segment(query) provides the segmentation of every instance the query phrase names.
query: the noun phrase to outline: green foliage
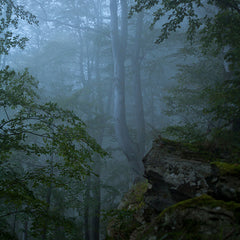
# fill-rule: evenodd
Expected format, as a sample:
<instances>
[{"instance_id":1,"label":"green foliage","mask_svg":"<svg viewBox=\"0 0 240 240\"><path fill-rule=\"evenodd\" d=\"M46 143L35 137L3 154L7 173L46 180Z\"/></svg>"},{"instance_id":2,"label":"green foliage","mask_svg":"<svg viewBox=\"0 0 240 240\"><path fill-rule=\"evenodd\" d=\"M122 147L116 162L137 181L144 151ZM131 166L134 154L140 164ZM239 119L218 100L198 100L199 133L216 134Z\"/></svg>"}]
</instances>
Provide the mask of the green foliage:
<instances>
[{"instance_id":1,"label":"green foliage","mask_svg":"<svg viewBox=\"0 0 240 240\"><path fill-rule=\"evenodd\" d=\"M170 33L175 31L182 26L183 21L187 20L188 23L187 36L189 40L192 40L200 28L201 43L208 48L213 43L217 46L218 50L225 46L231 46L235 51L239 51L239 41L239 27L240 15L239 0L227 1L229 0L218 1L210 0L206 1L200 0L182 0L178 1L170 0L165 0L161 1L157 0L135 0L136 4L131 8L130 15L132 15L135 11L137 12L157 6L157 10L155 10L153 14L154 18L152 24L152 26L164 16L168 16L168 20L164 23L161 30L161 34L156 42L160 43L169 37ZM197 9L203 9L212 6L216 9L216 14L211 14L205 13L204 17L198 13ZM229 61L232 57L231 63L239 63L239 54L232 53L232 51L228 51L226 57Z\"/></svg>"},{"instance_id":2,"label":"green foliage","mask_svg":"<svg viewBox=\"0 0 240 240\"><path fill-rule=\"evenodd\" d=\"M188 142L197 142L203 140L204 138L202 131L196 126L198 126L197 123L191 124L187 123L189 124L184 125L180 125L170 126L168 127L162 131L163 134L174 138L179 141Z\"/></svg>"},{"instance_id":3,"label":"green foliage","mask_svg":"<svg viewBox=\"0 0 240 240\"><path fill-rule=\"evenodd\" d=\"M61 239L81 239L78 232L80 217L75 214L73 218L69 212L80 212L82 201L84 183L83 179L87 175L92 174L91 163L93 159L93 154L103 158L107 154L87 132L85 123L74 112L60 108L56 103L50 102L44 103L44 101L37 93L38 84L26 69L22 72L16 72L8 66L0 70L0 189L0 239L17 239L24 231L32 239L58 239L58 233L62 232ZM37 24L36 18L21 6L17 6L12 0L1 1L0 16L2 17L0 27L0 54L7 54L12 47L24 47L27 39L14 34L13 30L18 28L19 21L24 20L31 24Z\"/></svg>"},{"instance_id":4,"label":"green foliage","mask_svg":"<svg viewBox=\"0 0 240 240\"><path fill-rule=\"evenodd\" d=\"M201 56L197 62L187 66L180 66L178 75L176 77L178 84L169 94L166 98L168 106L168 114L177 116L178 122L176 126L172 126L166 130L167 133L189 141L198 140L202 140L208 138L219 139L222 143L225 135L225 142L235 147L239 144L240 114L239 98L240 92L239 81L240 71L240 13L239 0L228 1L228 0L219 1L183 0L178 1L168 0L159 1L139 0L135 0L136 4L131 8L131 15L135 11L137 12L154 7L153 20L152 26L164 16L169 17L162 26L160 35L156 42L160 43L169 37L170 33L175 31L186 23L188 27L186 33L189 41L197 40L198 45L200 43L202 53L205 55L205 59ZM224 70L223 65L229 67L229 72Z\"/></svg>"},{"instance_id":5,"label":"green foliage","mask_svg":"<svg viewBox=\"0 0 240 240\"><path fill-rule=\"evenodd\" d=\"M0 3L0 32L1 36L0 45L0 53L3 54L8 54L9 50L13 47L17 46L23 49L25 46L27 40L29 40L25 37L21 37L19 34L15 34L9 29L17 29L20 19L27 21L30 24L37 24L38 22L35 16L29 12L24 10L23 6L16 5L12 0L1 0Z\"/></svg>"},{"instance_id":6,"label":"green foliage","mask_svg":"<svg viewBox=\"0 0 240 240\"><path fill-rule=\"evenodd\" d=\"M212 100L213 95L217 86L223 82L224 72L221 62L221 58L217 59L213 57L202 57L197 61L188 65L179 65L179 71L174 78L178 81L176 87L169 89L167 94L164 98L166 105L166 114L177 118L176 122L177 122L176 126L170 126L165 131L168 135L176 137L178 140L191 141L202 141L210 133L211 129L215 127L219 124L218 120L220 118L215 118L215 114L207 110L220 103ZM222 99L218 100L222 102Z\"/></svg>"},{"instance_id":7,"label":"green foliage","mask_svg":"<svg viewBox=\"0 0 240 240\"><path fill-rule=\"evenodd\" d=\"M189 142L204 142L209 145L214 149L222 149L222 152L228 153L230 161L238 161L239 155L239 137L237 129L233 130L235 121L240 117L239 115L238 88L236 87L237 81L224 80L225 75L224 70L219 60L212 57L205 57L197 62L190 65L180 66L180 70L176 77L178 83L177 86L169 90L168 95L164 97L167 105L167 114L176 118L176 125L170 126L165 129L163 133L180 141Z\"/></svg>"},{"instance_id":8,"label":"green foliage","mask_svg":"<svg viewBox=\"0 0 240 240\"><path fill-rule=\"evenodd\" d=\"M0 86L1 96L0 105L2 112L0 130L0 147L1 145L0 162L1 171L0 180L0 186L1 192L0 197L2 204L0 218L4 219L12 215L16 215L20 218L31 219L32 225L32 234L36 237L41 235L41 229L44 229L44 223L49 219L48 228L48 232L51 233L51 226L67 226L68 220L64 219L63 215L49 211L49 204L38 191L43 191L43 195L49 189L65 192L66 196L74 191L72 183L77 184L87 175L91 174L90 164L94 152L103 157L107 154L86 131L86 126L79 117L70 111L61 109L54 103L50 102L42 104L38 102L38 97L35 91L37 84L34 80L27 72L27 70L23 73L16 73L8 67L1 72ZM21 166L21 164L26 164L29 157L34 166L34 162L38 163L39 167L26 168ZM17 156L22 156L19 160ZM70 207L75 207L78 205L73 205ZM71 224L75 223L71 220Z\"/></svg>"}]
</instances>

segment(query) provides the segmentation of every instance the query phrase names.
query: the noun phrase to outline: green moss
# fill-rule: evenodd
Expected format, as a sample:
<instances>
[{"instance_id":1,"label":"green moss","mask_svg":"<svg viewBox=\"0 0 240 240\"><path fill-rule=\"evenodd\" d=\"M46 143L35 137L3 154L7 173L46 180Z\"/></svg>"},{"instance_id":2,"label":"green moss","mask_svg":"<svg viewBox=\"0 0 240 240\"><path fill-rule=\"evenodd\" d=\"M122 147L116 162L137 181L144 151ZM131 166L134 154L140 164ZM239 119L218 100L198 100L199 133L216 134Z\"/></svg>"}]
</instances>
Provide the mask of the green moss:
<instances>
[{"instance_id":1,"label":"green moss","mask_svg":"<svg viewBox=\"0 0 240 240\"><path fill-rule=\"evenodd\" d=\"M162 150L160 151L166 151L170 153L176 152L174 153L179 154L184 158L187 159L194 159L205 162L209 162L213 160L214 159L222 159L218 151L207 144L206 143L198 142L186 143L188 142L180 142L163 138L159 139L156 139L155 142L161 146L162 146Z\"/></svg>"},{"instance_id":2,"label":"green moss","mask_svg":"<svg viewBox=\"0 0 240 240\"><path fill-rule=\"evenodd\" d=\"M176 210L177 209L181 209L193 207L204 207L204 206L212 208L220 207L225 209L228 210L235 212L236 209L240 210L240 203L232 202L227 202L220 200L216 200L208 195L204 194L204 195L190 199L183 201L180 202L174 205L169 207L162 211L158 217L160 220L166 213L170 213L170 214Z\"/></svg>"},{"instance_id":3,"label":"green moss","mask_svg":"<svg viewBox=\"0 0 240 240\"><path fill-rule=\"evenodd\" d=\"M132 193L134 197L134 199L138 202L139 202L143 201L143 197L145 192L147 191L148 187L148 182L146 181L144 181L139 183L135 185L134 185Z\"/></svg>"},{"instance_id":4,"label":"green moss","mask_svg":"<svg viewBox=\"0 0 240 240\"><path fill-rule=\"evenodd\" d=\"M195 233L194 232L195 229L190 226L192 225L186 225L184 229L181 231L177 231L169 233L164 239L167 240L177 240L181 239L188 240L209 240L209 236L203 234ZM215 236L211 236L211 240L219 240L223 239L223 234L222 232L218 232L220 233L213 235Z\"/></svg>"},{"instance_id":5,"label":"green moss","mask_svg":"<svg viewBox=\"0 0 240 240\"><path fill-rule=\"evenodd\" d=\"M127 240L129 239L131 234L134 230L140 226L140 223L136 220L136 216L139 209L141 209L144 205L144 193L147 191L148 187L148 183L147 181L143 181L133 185L133 186L129 192L125 195L120 205L120 209L114 210L108 215L112 217L111 218L108 222L108 228L111 229L111 237L108 237L109 240L121 240Z\"/></svg>"},{"instance_id":6,"label":"green moss","mask_svg":"<svg viewBox=\"0 0 240 240\"><path fill-rule=\"evenodd\" d=\"M180 202L166 209L159 214L152 222L152 223L145 227L145 229L141 232L137 238L139 240L143 240L149 239L149 236L155 236L158 238L156 239L175 240L181 239L188 240L205 240L209 239L209 235L202 233L200 229L202 225L206 225L206 222L202 222L198 218L194 219L189 219L184 217L180 217L182 227L177 226L179 225L174 226L176 216L174 214L177 212L184 212L185 209L189 209L208 208L213 209L220 208L232 212L235 220L236 220L236 224L240 224L240 204L233 202L225 202L220 200L216 200L208 195L202 195L202 196ZM222 233L221 231L211 236L211 240L217 240L222 239ZM172 221L168 222L169 218ZM219 225L218 228L221 228ZM221 227L223 228L226 226Z\"/></svg>"},{"instance_id":7,"label":"green moss","mask_svg":"<svg viewBox=\"0 0 240 240\"><path fill-rule=\"evenodd\" d=\"M111 215L112 215L110 220L109 221L108 226L108 230L110 230L111 234L111 236L108 236L107 240L128 240L131 234L136 228L140 226L140 223L136 221L135 217L134 216L134 211L126 210L114 210Z\"/></svg>"},{"instance_id":8,"label":"green moss","mask_svg":"<svg viewBox=\"0 0 240 240\"><path fill-rule=\"evenodd\" d=\"M234 163L239 163L240 161L240 151L239 146L235 146L230 144L219 144L212 140L213 141L206 141L186 142L180 141L182 142L167 139L162 137L154 140L155 143L160 145L161 147L161 151L166 151L172 153L174 152L178 154L181 154L182 157L186 159L190 159L194 158L205 162L222 161Z\"/></svg>"},{"instance_id":9,"label":"green moss","mask_svg":"<svg viewBox=\"0 0 240 240\"><path fill-rule=\"evenodd\" d=\"M134 185L130 191L124 196L122 204L121 209L126 209L137 210L144 206L144 193L147 191L148 187L148 183L147 181L143 181Z\"/></svg>"},{"instance_id":10,"label":"green moss","mask_svg":"<svg viewBox=\"0 0 240 240\"><path fill-rule=\"evenodd\" d=\"M221 175L227 175L236 176L240 176L240 164L234 163L236 164L231 164L224 162L213 162L212 164L216 166L219 170Z\"/></svg>"}]
</instances>

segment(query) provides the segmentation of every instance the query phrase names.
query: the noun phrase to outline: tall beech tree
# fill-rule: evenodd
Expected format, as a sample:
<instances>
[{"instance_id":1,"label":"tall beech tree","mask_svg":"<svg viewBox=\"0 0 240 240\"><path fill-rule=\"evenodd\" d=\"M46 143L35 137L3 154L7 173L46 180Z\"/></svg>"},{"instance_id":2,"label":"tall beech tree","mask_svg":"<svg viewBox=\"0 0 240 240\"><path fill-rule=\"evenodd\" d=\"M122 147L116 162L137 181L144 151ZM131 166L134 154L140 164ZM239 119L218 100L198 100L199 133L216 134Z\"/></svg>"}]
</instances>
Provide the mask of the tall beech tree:
<instances>
[{"instance_id":1,"label":"tall beech tree","mask_svg":"<svg viewBox=\"0 0 240 240\"><path fill-rule=\"evenodd\" d=\"M142 45L143 23L143 21L144 15L142 11L141 13L137 14L135 26L134 47L134 49L131 60L132 60L133 83L135 104L135 112L136 120L135 118L136 126L136 140L138 155L137 154L137 159L142 159L145 153L145 121L144 117L143 100L142 94L141 73L141 58L140 53Z\"/></svg>"},{"instance_id":2,"label":"tall beech tree","mask_svg":"<svg viewBox=\"0 0 240 240\"><path fill-rule=\"evenodd\" d=\"M121 148L126 156L129 162L131 167L136 175L142 175L143 168L141 160L142 150L138 150L145 147L141 143L138 147L138 145L132 141L129 132L126 120L125 92L125 83L126 79L125 72L125 63L127 46L128 32L128 5L126 0L121 0L120 3L121 8L120 15L120 22L118 16L118 1L114 0L110 0L111 26L112 48L113 55L114 69L114 112L115 128L116 136ZM135 77L136 90L138 91L136 102L139 104L135 107L142 109L141 92L139 75ZM139 110L138 118L140 118L136 120L141 122L141 128L138 127L137 131L144 131L144 120L143 111ZM135 50L135 57L138 56L139 47L137 46ZM140 133L141 138L140 141L144 143L144 134ZM134 65L135 69L139 67L138 65ZM138 34L140 38L140 32L136 34ZM138 31L142 31L139 28ZM140 73L138 71L136 74Z\"/></svg>"}]
</instances>

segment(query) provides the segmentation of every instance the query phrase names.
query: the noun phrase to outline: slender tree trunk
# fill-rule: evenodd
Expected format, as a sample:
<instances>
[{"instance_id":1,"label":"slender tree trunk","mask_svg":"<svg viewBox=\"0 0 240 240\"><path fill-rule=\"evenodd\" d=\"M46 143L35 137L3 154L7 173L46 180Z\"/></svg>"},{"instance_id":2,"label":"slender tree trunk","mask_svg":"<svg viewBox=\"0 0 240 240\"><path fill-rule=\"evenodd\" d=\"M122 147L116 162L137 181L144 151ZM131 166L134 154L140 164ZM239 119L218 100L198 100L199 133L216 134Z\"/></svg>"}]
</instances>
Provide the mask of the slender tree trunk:
<instances>
[{"instance_id":1,"label":"slender tree trunk","mask_svg":"<svg viewBox=\"0 0 240 240\"><path fill-rule=\"evenodd\" d=\"M94 209L92 221L93 231L93 240L99 240L100 238L100 220L101 202L101 192L100 177L101 175L100 170L100 166L95 167L97 168L96 174L98 174L98 176L94 177L94 186L93 191L94 205ZM99 159L98 159L99 161L101 160ZM99 165L101 164L96 164Z\"/></svg>"},{"instance_id":2,"label":"slender tree trunk","mask_svg":"<svg viewBox=\"0 0 240 240\"><path fill-rule=\"evenodd\" d=\"M111 0L110 3L111 23L112 43L112 47L114 67L114 112L115 128L116 136L118 140L120 146L126 156L133 171L137 175L142 175L143 169L141 161L138 157L138 150L136 145L132 141L130 137L129 132L126 121L125 96L125 65L124 67L127 44L127 35L128 31L127 16L128 15L127 0L120 0L121 8L121 26L120 31L118 30L119 26L118 21L118 9L117 0Z\"/></svg>"},{"instance_id":3,"label":"slender tree trunk","mask_svg":"<svg viewBox=\"0 0 240 240\"><path fill-rule=\"evenodd\" d=\"M50 183L50 185L47 190L46 203L47 203L46 214L47 217L46 218L43 229L42 240L46 240L47 239L48 223L48 217L47 219L49 212L51 203L52 189L52 183ZM53 174L53 154L51 154L50 165L50 175L52 178Z\"/></svg>"},{"instance_id":4,"label":"slender tree trunk","mask_svg":"<svg viewBox=\"0 0 240 240\"><path fill-rule=\"evenodd\" d=\"M47 195L46 200L47 205L46 214L48 215L50 207L51 202L52 188L52 187L51 184L47 191ZM46 240L48 227L48 222L47 218L46 218L43 229L42 240Z\"/></svg>"},{"instance_id":5,"label":"slender tree trunk","mask_svg":"<svg viewBox=\"0 0 240 240\"><path fill-rule=\"evenodd\" d=\"M101 160L98 155L97 157L96 155L95 165L95 169L94 167L95 172L98 176L93 177L94 184L93 189L94 207L92 221L93 233L92 238L93 236L93 240L99 240L100 238L100 224L101 202ZM97 42L96 46L95 65L95 69L96 83L101 82L100 65L100 51L101 47L99 42ZM101 27L102 25L102 19L101 0L97 0L97 6L98 6L96 10L97 22L97 27ZM104 114L104 102L102 101L103 97L103 93L99 91L97 93L98 104L99 103L97 107L99 114ZM104 122L102 122L102 126L100 132L99 131L97 132L98 138L97 140L99 145L102 145L103 138L105 126L104 128Z\"/></svg>"},{"instance_id":6,"label":"slender tree trunk","mask_svg":"<svg viewBox=\"0 0 240 240\"><path fill-rule=\"evenodd\" d=\"M24 227L24 240L28 240L28 220L25 220Z\"/></svg>"},{"instance_id":7,"label":"slender tree trunk","mask_svg":"<svg viewBox=\"0 0 240 240\"><path fill-rule=\"evenodd\" d=\"M143 20L143 12L141 12L137 14L136 30L135 36L134 53L132 59L133 70L134 76L134 87L135 93L134 91L135 97L135 112L136 120L135 118L136 124L137 136L138 158L141 159L143 158L145 151L145 124L144 117L143 102L142 97L141 76L141 59L140 55L141 45L142 30Z\"/></svg>"},{"instance_id":8,"label":"slender tree trunk","mask_svg":"<svg viewBox=\"0 0 240 240\"><path fill-rule=\"evenodd\" d=\"M89 210L90 194L90 177L91 176L87 177L86 182L86 188L85 199L84 204L85 202L84 209L84 228L85 240L89 240L90 239L90 235L89 220Z\"/></svg>"}]
</instances>

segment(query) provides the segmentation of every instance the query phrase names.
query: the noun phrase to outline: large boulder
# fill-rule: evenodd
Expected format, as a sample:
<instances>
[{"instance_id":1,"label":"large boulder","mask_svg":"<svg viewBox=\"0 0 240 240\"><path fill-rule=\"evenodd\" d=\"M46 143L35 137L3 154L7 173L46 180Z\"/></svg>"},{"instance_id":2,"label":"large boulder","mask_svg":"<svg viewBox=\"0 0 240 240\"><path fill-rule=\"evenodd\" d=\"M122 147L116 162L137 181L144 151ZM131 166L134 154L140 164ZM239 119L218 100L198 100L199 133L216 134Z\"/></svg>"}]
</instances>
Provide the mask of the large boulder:
<instances>
[{"instance_id":1,"label":"large boulder","mask_svg":"<svg viewBox=\"0 0 240 240\"><path fill-rule=\"evenodd\" d=\"M207 195L202 195L202 196L180 202L164 210L149 223L144 224L132 232L132 240L157 240L161 239L168 240L180 240L178 239L187 240L218 240L222 239L233 240L240 240L240 205L239 203L216 200Z\"/></svg>"},{"instance_id":2,"label":"large boulder","mask_svg":"<svg viewBox=\"0 0 240 240\"><path fill-rule=\"evenodd\" d=\"M177 142L166 140L159 138L153 144L152 148L143 160L145 171L145 176L148 180L151 186L145 196L145 202L159 212L168 207L180 201L199 196L203 194L207 194L217 199L240 202L240 167L236 164L228 164L223 162L215 161L214 155L202 147L177 143Z\"/></svg>"},{"instance_id":3,"label":"large boulder","mask_svg":"<svg viewBox=\"0 0 240 240\"><path fill-rule=\"evenodd\" d=\"M160 138L154 141L152 148L143 160L145 171L145 177L147 181L141 182L136 185L126 194L117 210L109 223L108 234L108 239L137 240L158 240L162 239L169 240L205 240L209 239L214 240L224 239L231 240L240 240L240 165L235 163L227 163L220 153L216 154L208 149L202 146L187 144L182 144Z\"/></svg>"}]
</instances>

